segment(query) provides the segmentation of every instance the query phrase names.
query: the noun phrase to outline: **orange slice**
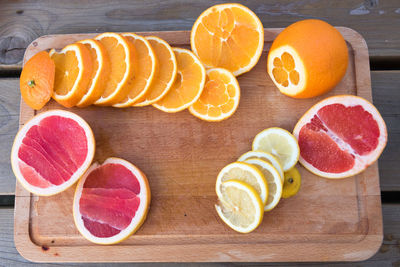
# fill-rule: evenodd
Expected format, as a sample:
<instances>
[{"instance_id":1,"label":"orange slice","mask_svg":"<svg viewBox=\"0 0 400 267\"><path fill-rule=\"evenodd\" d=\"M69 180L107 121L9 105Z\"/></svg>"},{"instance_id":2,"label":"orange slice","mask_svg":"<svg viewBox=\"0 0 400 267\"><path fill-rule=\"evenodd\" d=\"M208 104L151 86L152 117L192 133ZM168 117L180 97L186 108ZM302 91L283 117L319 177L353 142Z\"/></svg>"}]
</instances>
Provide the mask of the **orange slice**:
<instances>
[{"instance_id":1,"label":"orange slice","mask_svg":"<svg viewBox=\"0 0 400 267\"><path fill-rule=\"evenodd\" d=\"M168 92L172 86L176 76L177 70L177 64L174 52L170 46L167 42L155 36L144 37L148 40L154 51L159 64L163 68L158 68L158 70L155 74L155 76L151 85L145 96L138 100L134 105L135 107L150 105L158 101L164 97Z\"/></svg>"},{"instance_id":2,"label":"orange slice","mask_svg":"<svg viewBox=\"0 0 400 267\"><path fill-rule=\"evenodd\" d=\"M206 70L198 58L190 50L179 48L173 48L177 62L177 76L169 92L159 101L153 104L153 106L165 112L178 112L187 108L197 101L203 90L206 78Z\"/></svg>"},{"instance_id":3,"label":"orange slice","mask_svg":"<svg viewBox=\"0 0 400 267\"><path fill-rule=\"evenodd\" d=\"M126 38L130 42L134 45L136 51L137 57L137 65L136 63L137 70L135 70L135 77L130 86L130 90L128 94L120 103L113 105L115 107L127 107L132 105L136 101L145 95L149 89L153 81L155 74L158 70L158 63L154 52L152 47L148 41L144 37L137 35L133 33L123 33L122 36Z\"/></svg>"},{"instance_id":4,"label":"orange slice","mask_svg":"<svg viewBox=\"0 0 400 267\"><path fill-rule=\"evenodd\" d=\"M191 114L203 120L210 121L221 121L231 116L236 110L239 104L240 94L240 87L234 75L230 72L221 68L207 69L207 76L205 86L199 99L191 106L188 108Z\"/></svg>"},{"instance_id":5,"label":"orange slice","mask_svg":"<svg viewBox=\"0 0 400 267\"><path fill-rule=\"evenodd\" d=\"M21 73L20 80L20 87L21 95L25 102L32 108L38 110L42 108L50 99L53 93L54 82L55 72L55 64L46 51L41 51L29 59L25 64Z\"/></svg>"},{"instance_id":6,"label":"orange slice","mask_svg":"<svg viewBox=\"0 0 400 267\"><path fill-rule=\"evenodd\" d=\"M346 73L348 62L348 51L346 43L339 31L324 21L312 19L297 22L284 29L277 37L274 41L270 49L267 62L268 73L274 83L283 94L296 98L308 98L320 95L330 90L338 84Z\"/></svg>"},{"instance_id":7,"label":"orange slice","mask_svg":"<svg viewBox=\"0 0 400 267\"><path fill-rule=\"evenodd\" d=\"M90 82L93 68L93 64L90 52L83 44L76 43L68 45L62 49L59 53L52 49L49 54L54 61L56 67L55 72L55 76L53 97L57 102L66 107L71 107L76 105L81 99L87 90Z\"/></svg>"},{"instance_id":8,"label":"orange slice","mask_svg":"<svg viewBox=\"0 0 400 267\"><path fill-rule=\"evenodd\" d=\"M109 33L103 33L93 38L97 40L105 47L110 59L111 67L109 78L104 91L100 98L94 103L97 105L111 105L116 104L123 100L128 94L131 87L130 85L134 78L134 73L136 61L136 55L134 46L125 38L119 34L107 32Z\"/></svg>"},{"instance_id":9,"label":"orange slice","mask_svg":"<svg viewBox=\"0 0 400 267\"><path fill-rule=\"evenodd\" d=\"M94 103L97 99L101 97L106 87L105 87L109 78L111 65L109 57L105 48L100 42L92 39L80 40L79 43L84 44L89 50L91 54L92 58L93 65L93 69L90 83L85 94L77 105L79 107L85 107L90 105Z\"/></svg>"},{"instance_id":10,"label":"orange slice","mask_svg":"<svg viewBox=\"0 0 400 267\"><path fill-rule=\"evenodd\" d=\"M233 4L221 4L213 6L204 11L194 23L191 33L191 48L207 68L218 67L224 68L230 71L236 76L249 71L256 65L261 55L264 42L264 33L263 26L256 14L246 7L237 3Z\"/></svg>"}]
</instances>

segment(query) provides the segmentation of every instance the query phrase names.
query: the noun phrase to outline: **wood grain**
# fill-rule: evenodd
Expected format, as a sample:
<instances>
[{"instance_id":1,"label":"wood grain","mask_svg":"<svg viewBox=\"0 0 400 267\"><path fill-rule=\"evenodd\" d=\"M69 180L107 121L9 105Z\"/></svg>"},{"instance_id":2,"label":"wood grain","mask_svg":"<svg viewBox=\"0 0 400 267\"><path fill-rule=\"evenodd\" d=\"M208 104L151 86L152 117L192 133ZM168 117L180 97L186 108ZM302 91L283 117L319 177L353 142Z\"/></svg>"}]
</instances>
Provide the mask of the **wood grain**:
<instances>
[{"instance_id":1,"label":"wood grain","mask_svg":"<svg viewBox=\"0 0 400 267\"><path fill-rule=\"evenodd\" d=\"M303 179L302 190L295 198L283 202L266 217L260 227L250 235L241 235L230 230L221 223L213 207L216 200L214 189L215 178L222 167L250 149L251 139L262 129L273 126L279 126L291 130L297 120L312 104L329 95L340 94L355 94L371 100L370 75L367 50L364 39L356 32L347 28L338 28L349 43L349 67L343 81L326 96L300 101L286 97L278 92L265 72L266 52L271 42L281 29L265 29L265 50L254 70L238 78L241 89L241 102L238 111L228 120L216 124L200 121L186 112L166 114L151 107L124 109L93 107L72 110L80 115L91 125L95 135L97 146L95 160L101 161L110 156L121 157L133 162L145 172L149 180L153 196L150 213L144 225L136 234L117 246L104 247L91 244L79 235L70 216L73 188L53 197L33 197L18 184L16 190L15 243L20 252L27 258L37 261L207 261L291 261L308 261L359 260L368 258L376 252L382 240L382 225L377 163L373 165L360 175L339 181L318 178L300 167ZM83 35L57 35L40 37L27 49L26 58L43 49L60 48L71 42L87 37ZM153 32L174 46L188 46L189 32ZM21 124L33 115L33 111L21 102ZM41 250L42 245L49 246L58 253L57 258ZM42 111L61 107L55 102L50 102ZM297 253L289 254L284 251L283 247ZM136 252L133 256L130 252L134 247ZM336 251L327 255L326 251Z\"/></svg>"},{"instance_id":2,"label":"wood grain","mask_svg":"<svg viewBox=\"0 0 400 267\"><path fill-rule=\"evenodd\" d=\"M133 1L126 0L114 1L103 0L99 1L83 2L78 0L50 1L2 1L0 8L0 70L20 68L24 51L30 42L42 35L54 34L114 31L153 31L190 30L195 20L203 10L216 3L212 1L158 1L154 0L144 1L139 0ZM370 56L400 56L400 34L398 30L400 25L399 15L400 11L400 5L398 0L388 0L384 1L372 0L364 0L337 1L323 0L319 1L311 0L306 0L294 2L290 0L254 0L245 2L260 18L264 26L269 28L284 27L298 20L309 18L316 18L323 19L335 26L345 26L355 29L363 35L368 44Z\"/></svg>"}]
</instances>

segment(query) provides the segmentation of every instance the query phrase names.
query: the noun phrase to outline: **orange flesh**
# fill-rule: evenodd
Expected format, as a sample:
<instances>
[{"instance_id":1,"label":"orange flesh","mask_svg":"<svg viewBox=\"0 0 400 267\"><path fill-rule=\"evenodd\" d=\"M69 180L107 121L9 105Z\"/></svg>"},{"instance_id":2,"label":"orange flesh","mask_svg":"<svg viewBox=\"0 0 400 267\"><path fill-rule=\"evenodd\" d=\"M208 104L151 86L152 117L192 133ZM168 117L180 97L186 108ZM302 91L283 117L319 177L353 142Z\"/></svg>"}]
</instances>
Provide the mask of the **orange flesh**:
<instances>
[{"instance_id":1,"label":"orange flesh","mask_svg":"<svg viewBox=\"0 0 400 267\"><path fill-rule=\"evenodd\" d=\"M288 52L284 52L281 56L279 59L279 57L275 57L273 61L274 69L273 67L272 73L276 82L280 84L286 88L289 84L289 80L292 84L297 85L299 82L300 77L298 71L295 70L295 62L293 58Z\"/></svg>"},{"instance_id":2,"label":"orange flesh","mask_svg":"<svg viewBox=\"0 0 400 267\"><path fill-rule=\"evenodd\" d=\"M95 49L89 44L84 44L86 47L90 52L92 56L93 67L92 76L90 80L89 84L87 88L88 90L91 87L95 76L97 72L99 67L99 63L97 59L97 54Z\"/></svg>"},{"instance_id":3,"label":"orange flesh","mask_svg":"<svg viewBox=\"0 0 400 267\"><path fill-rule=\"evenodd\" d=\"M59 95L66 95L70 92L74 85L76 80L79 73L79 63L77 58L75 52L71 51L66 51L68 52L64 54L60 54L56 53L51 56L55 63L56 68L55 75L55 81L54 86L55 92Z\"/></svg>"}]
</instances>

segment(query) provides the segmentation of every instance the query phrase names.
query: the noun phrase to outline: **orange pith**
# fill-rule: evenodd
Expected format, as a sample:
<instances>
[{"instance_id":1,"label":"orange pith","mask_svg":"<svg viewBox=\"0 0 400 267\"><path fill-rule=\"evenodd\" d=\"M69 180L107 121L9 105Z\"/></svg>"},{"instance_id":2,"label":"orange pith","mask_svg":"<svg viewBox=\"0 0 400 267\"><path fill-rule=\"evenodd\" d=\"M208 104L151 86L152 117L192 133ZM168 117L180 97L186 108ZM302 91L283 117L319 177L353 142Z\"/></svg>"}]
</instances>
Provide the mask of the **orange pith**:
<instances>
[{"instance_id":1,"label":"orange pith","mask_svg":"<svg viewBox=\"0 0 400 267\"><path fill-rule=\"evenodd\" d=\"M25 64L21 73L20 80L20 85L21 95L26 103L32 108L38 110L42 108L50 99L53 93L54 80L55 74L55 64L46 51L41 51L28 60Z\"/></svg>"},{"instance_id":2,"label":"orange pith","mask_svg":"<svg viewBox=\"0 0 400 267\"><path fill-rule=\"evenodd\" d=\"M57 102L66 107L71 107L76 105L81 99L87 90L88 87L91 80L91 76L93 68L93 64L90 52L83 44L76 43L67 46L62 49L60 53L57 53L54 49L50 51L50 56L54 61L56 68L55 73L54 90L53 97Z\"/></svg>"}]
</instances>

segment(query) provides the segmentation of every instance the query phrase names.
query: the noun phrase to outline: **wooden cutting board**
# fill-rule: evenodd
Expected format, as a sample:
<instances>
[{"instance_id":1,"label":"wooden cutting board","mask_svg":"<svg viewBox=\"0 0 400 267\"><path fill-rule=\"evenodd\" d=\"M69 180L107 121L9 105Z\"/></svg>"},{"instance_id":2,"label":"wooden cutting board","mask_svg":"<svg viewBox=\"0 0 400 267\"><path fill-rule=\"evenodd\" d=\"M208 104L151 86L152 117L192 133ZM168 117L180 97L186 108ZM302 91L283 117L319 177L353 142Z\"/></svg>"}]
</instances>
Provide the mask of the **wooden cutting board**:
<instances>
[{"instance_id":1,"label":"wooden cutting board","mask_svg":"<svg viewBox=\"0 0 400 267\"><path fill-rule=\"evenodd\" d=\"M301 115L315 103L328 96L340 94L354 94L372 101L368 51L365 41L357 32L347 28L338 28L345 38L349 49L349 67L343 80L333 91L321 97L305 100L293 99L280 94L266 73L266 56L272 41L282 29L265 29L265 44L262 56L254 69L238 78L241 89L241 98L238 110L231 118L219 123L204 122L194 117L186 110L172 115L150 107L121 109L106 107L73 108L69 109L83 117L93 129L96 141L96 160L101 162L111 156L120 157L132 162L146 173L150 183L153 198L147 220L138 232L122 243L111 246L96 245L84 240L75 227L72 215L73 188L52 197L38 197L30 194L17 183L15 210L15 244L19 252L29 260L44 262L171 262L286 261L355 261L367 259L377 251L382 241L382 222L378 167L376 162L360 175L342 180L331 180L318 177L299 166L302 177L301 191L295 197L281 200L277 208L265 214L262 224L251 234L239 234L227 227L219 218L215 210L216 196L214 189L217 174L226 165L234 161L242 154L251 149L252 140L259 131L272 126L282 127L291 131ZM61 48L68 44L81 39L94 36L94 34L72 34L43 36L34 41L26 50L25 61L37 52L51 48ZM172 46L189 47L189 32L161 32L139 33L145 35L156 35L168 41ZM21 101L20 125L37 113ZM39 112L62 107L53 101Z\"/></svg>"}]
</instances>

